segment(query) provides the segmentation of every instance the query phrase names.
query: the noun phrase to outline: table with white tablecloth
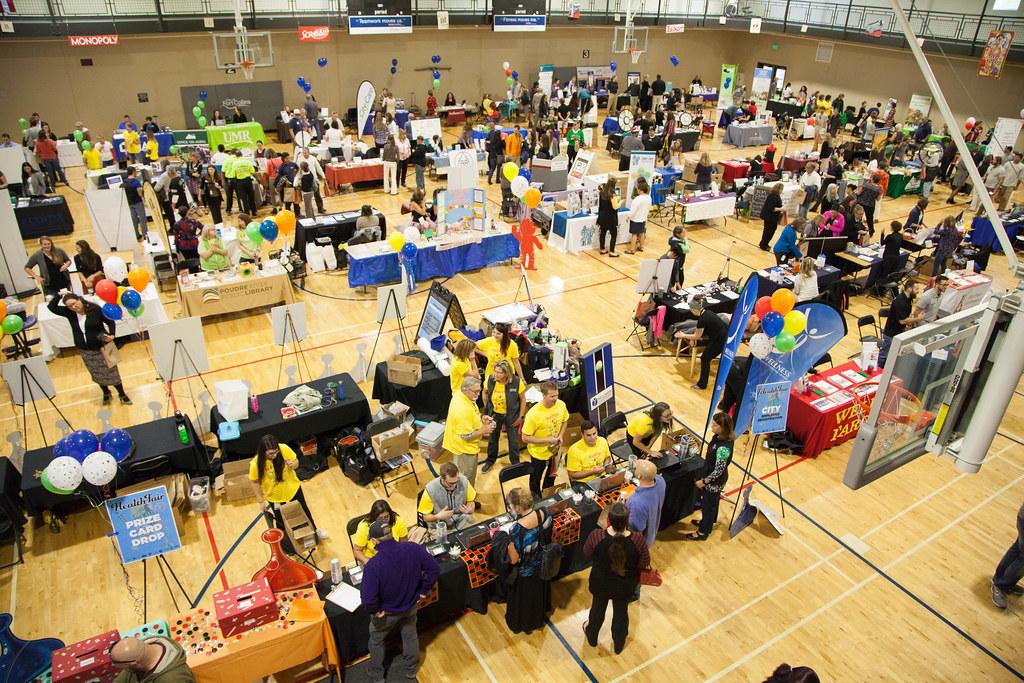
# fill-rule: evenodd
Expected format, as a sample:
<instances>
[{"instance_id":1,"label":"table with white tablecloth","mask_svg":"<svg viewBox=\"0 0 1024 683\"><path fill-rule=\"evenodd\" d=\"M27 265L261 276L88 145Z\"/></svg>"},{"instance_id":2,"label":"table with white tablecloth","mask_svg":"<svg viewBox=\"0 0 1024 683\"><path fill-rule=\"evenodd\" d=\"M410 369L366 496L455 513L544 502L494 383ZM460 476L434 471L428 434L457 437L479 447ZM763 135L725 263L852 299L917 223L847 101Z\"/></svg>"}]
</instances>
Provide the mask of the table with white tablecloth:
<instances>
[{"instance_id":1,"label":"table with white tablecloth","mask_svg":"<svg viewBox=\"0 0 1024 683\"><path fill-rule=\"evenodd\" d=\"M68 320L51 312L45 303L39 303L36 314L39 326L40 352L45 360L50 361L54 359L59 349L74 347L73 334ZM133 318L124 310L122 320L115 321L115 337L122 337L146 332L151 325L168 321L167 315L161 303L154 283L149 283L142 293L143 313L137 318ZM104 302L94 295L85 295L86 299L101 306Z\"/></svg>"},{"instance_id":2,"label":"table with white tablecloth","mask_svg":"<svg viewBox=\"0 0 1024 683\"><path fill-rule=\"evenodd\" d=\"M682 220L686 223L708 220L732 215L735 210L736 194L719 192L699 195L694 195L685 200L675 196L669 195L666 200L669 208L676 207L682 211Z\"/></svg>"},{"instance_id":3,"label":"table with white tablecloth","mask_svg":"<svg viewBox=\"0 0 1024 683\"><path fill-rule=\"evenodd\" d=\"M741 148L752 145L769 145L772 141L773 127L769 125L749 124L741 124L733 123L728 126L726 133L722 141L725 144L734 145Z\"/></svg>"},{"instance_id":4,"label":"table with white tablecloth","mask_svg":"<svg viewBox=\"0 0 1024 683\"><path fill-rule=\"evenodd\" d=\"M81 152L76 142L64 139L57 140L57 146L58 160L61 167L64 168L79 166L83 166L84 162Z\"/></svg>"},{"instance_id":5,"label":"table with white tablecloth","mask_svg":"<svg viewBox=\"0 0 1024 683\"><path fill-rule=\"evenodd\" d=\"M548 236L548 244L564 253L577 254L584 250L598 248L599 242L598 238L599 230L596 224L598 214L581 214L569 219L565 211L559 211L554 213L551 231ZM630 236L628 231L629 225L628 210L622 207L618 213L618 229L615 243L620 244L629 242Z\"/></svg>"},{"instance_id":6,"label":"table with white tablecloth","mask_svg":"<svg viewBox=\"0 0 1024 683\"><path fill-rule=\"evenodd\" d=\"M953 271L946 273L950 278L950 282L940 301L939 311L944 316L964 310L985 302L991 295L992 278L982 274L969 273L965 271Z\"/></svg>"}]
</instances>

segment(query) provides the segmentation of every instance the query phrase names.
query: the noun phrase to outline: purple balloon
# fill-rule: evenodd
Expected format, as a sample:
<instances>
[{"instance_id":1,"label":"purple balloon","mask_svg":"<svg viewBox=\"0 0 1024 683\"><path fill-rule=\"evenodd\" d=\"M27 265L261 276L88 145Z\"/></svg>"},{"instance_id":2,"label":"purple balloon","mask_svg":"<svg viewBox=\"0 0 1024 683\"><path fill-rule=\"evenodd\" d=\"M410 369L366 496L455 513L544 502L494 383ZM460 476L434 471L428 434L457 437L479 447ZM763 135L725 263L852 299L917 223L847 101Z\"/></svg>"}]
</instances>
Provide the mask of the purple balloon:
<instances>
[{"instance_id":1,"label":"purple balloon","mask_svg":"<svg viewBox=\"0 0 1024 683\"><path fill-rule=\"evenodd\" d=\"M115 428L110 430L105 434L100 442L101 446L100 450L110 453L115 459L119 463L125 460L130 454L134 445L132 438L128 432L122 429Z\"/></svg>"},{"instance_id":2,"label":"purple balloon","mask_svg":"<svg viewBox=\"0 0 1024 683\"><path fill-rule=\"evenodd\" d=\"M83 462L87 456L99 450L99 441L95 434L88 430L77 430L67 437L65 439L68 451L67 455L74 458L80 462Z\"/></svg>"},{"instance_id":3,"label":"purple balloon","mask_svg":"<svg viewBox=\"0 0 1024 683\"><path fill-rule=\"evenodd\" d=\"M763 317L761 323L765 334L770 337L774 337L782 331L784 326L784 316L776 311L768 311Z\"/></svg>"}]
</instances>

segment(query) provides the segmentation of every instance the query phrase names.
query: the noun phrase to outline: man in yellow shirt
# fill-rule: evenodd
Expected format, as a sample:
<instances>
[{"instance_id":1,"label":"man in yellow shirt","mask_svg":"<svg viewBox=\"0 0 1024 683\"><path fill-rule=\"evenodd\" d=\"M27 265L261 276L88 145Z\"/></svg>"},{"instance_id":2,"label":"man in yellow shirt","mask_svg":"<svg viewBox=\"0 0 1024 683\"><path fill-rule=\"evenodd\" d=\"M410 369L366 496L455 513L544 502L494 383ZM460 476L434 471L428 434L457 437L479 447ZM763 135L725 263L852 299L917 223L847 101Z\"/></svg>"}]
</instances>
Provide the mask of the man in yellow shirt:
<instances>
[{"instance_id":1,"label":"man in yellow shirt","mask_svg":"<svg viewBox=\"0 0 1024 683\"><path fill-rule=\"evenodd\" d=\"M124 139L125 151L128 157L130 163L141 164L142 160L140 152L140 140L138 132L134 130L127 129L124 133Z\"/></svg>"},{"instance_id":2,"label":"man in yellow shirt","mask_svg":"<svg viewBox=\"0 0 1024 683\"><path fill-rule=\"evenodd\" d=\"M582 438L570 447L567 454L567 472L571 481L587 482L605 473L611 465L612 459L607 440L599 435L597 427L588 419L581 424Z\"/></svg>"},{"instance_id":3,"label":"man in yellow shirt","mask_svg":"<svg viewBox=\"0 0 1024 683\"><path fill-rule=\"evenodd\" d=\"M252 160L243 157L241 150L237 149L234 152L234 162L232 167L235 179L235 187L238 197L241 211L255 217L259 208L256 204L255 191L251 177L255 171Z\"/></svg>"},{"instance_id":4,"label":"man in yellow shirt","mask_svg":"<svg viewBox=\"0 0 1024 683\"><path fill-rule=\"evenodd\" d=\"M457 530L462 529L475 523L473 516L475 505L476 492L465 476L461 475L458 467L452 461L441 464L439 477L426 485L416 510L430 529L435 529L439 521L444 521L449 529Z\"/></svg>"},{"instance_id":5,"label":"man in yellow shirt","mask_svg":"<svg viewBox=\"0 0 1024 683\"><path fill-rule=\"evenodd\" d=\"M559 399L557 386L552 382L545 382L540 385L542 400L527 412L522 429L522 437L527 446L533 468L530 477L530 489L536 498L542 498L542 489L552 485L554 481L554 473L550 469L552 458L559 450L569 417L565 403Z\"/></svg>"},{"instance_id":6,"label":"man in yellow shirt","mask_svg":"<svg viewBox=\"0 0 1024 683\"><path fill-rule=\"evenodd\" d=\"M86 163L88 169L90 170L101 169L102 164L100 152L96 147L92 147L81 155Z\"/></svg>"},{"instance_id":7,"label":"man in yellow shirt","mask_svg":"<svg viewBox=\"0 0 1024 683\"><path fill-rule=\"evenodd\" d=\"M443 447L453 453L453 461L471 485L474 485L480 450L480 439L494 430L494 420L489 416L481 416L475 400L481 395L481 383L476 377L466 377L463 381L460 391L456 392L451 401L446 422Z\"/></svg>"},{"instance_id":8,"label":"man in yellow shirt","mask_svg":"<svg viewBox=\"0 0 1024 683\"><path fill-rule=\"evenodd\" d=\"M147 133L145 146L146 150L146 154L150 162L156 162L159 158L159 151L158 144L155 138L152 134Z\"/></svg>"}]
</instances>

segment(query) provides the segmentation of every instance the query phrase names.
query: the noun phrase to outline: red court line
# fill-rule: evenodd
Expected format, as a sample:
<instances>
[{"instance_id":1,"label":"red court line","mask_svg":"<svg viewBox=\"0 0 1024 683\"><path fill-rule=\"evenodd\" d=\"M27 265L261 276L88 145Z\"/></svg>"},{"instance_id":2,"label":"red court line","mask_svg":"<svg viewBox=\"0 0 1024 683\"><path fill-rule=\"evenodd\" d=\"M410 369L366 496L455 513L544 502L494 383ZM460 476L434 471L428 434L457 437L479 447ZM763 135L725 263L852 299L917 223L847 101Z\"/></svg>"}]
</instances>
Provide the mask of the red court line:
<instances>
[{"instance_id":1,"label":"red court line","mask_svg":"<svg viewBox=\"0 0 1024 683\"><path fill-rule=\"evenodd\" d=\"M770 478L770 477L806 460L812 459L811 456L803 456L798 459L760 477L759 478L762 482ZM725 496L731 496L745 488L753 485L754 481L750 481L742 487L740 487L726 493Z\"/></svg>"},{"instance_id":2,"label":"red court line","mask_svg":"<svg viewBox=\"0 0 1024 683\"><path fill-rule=\"evenodd\" d=\"M588 252L593 250L587 250L587 252L584 252L587 256L595 260L618 273L624 277L633 281L636 282L636 279L626 274L614 266L609 262L604 261L596 256L589 253Z\"/></svg>"},{"instance_id":3,"label":"red court line","mask_svg":"<svg viewBox=\"0 0 1024 683\"><path fill-rule=\"evenodd\" d=\"M214 565L219 564L221 559L209 519L208 513L202 513L214 558ZM224 589L226 590L230 587L226 578L223 568L219 572Z\"/></svg>"}]
</instances>

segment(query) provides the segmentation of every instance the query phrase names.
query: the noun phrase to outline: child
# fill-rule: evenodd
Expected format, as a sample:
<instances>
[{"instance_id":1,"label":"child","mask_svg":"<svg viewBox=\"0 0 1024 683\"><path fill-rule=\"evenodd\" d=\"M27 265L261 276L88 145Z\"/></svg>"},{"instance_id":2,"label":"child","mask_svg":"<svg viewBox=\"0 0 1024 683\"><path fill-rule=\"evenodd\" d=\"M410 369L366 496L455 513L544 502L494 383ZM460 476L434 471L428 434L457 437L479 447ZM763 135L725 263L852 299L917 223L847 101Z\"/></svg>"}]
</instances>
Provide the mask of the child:
<instances>
[{"instance_id":1,"label":"child","mask_svg":"<svg viewBox=\"0 0 1024 683\"><path fill-rule=\"evenodd\" d=\"M684 267L686 256L690 251L690 246L685 234L685 226L681 225L673 228L673 233L668 242L669 248L668 252L666 256L672 257L674 261L671 284L672 291L676 291L682 289L684 274Z\"/></svg>"}]
</instances>

